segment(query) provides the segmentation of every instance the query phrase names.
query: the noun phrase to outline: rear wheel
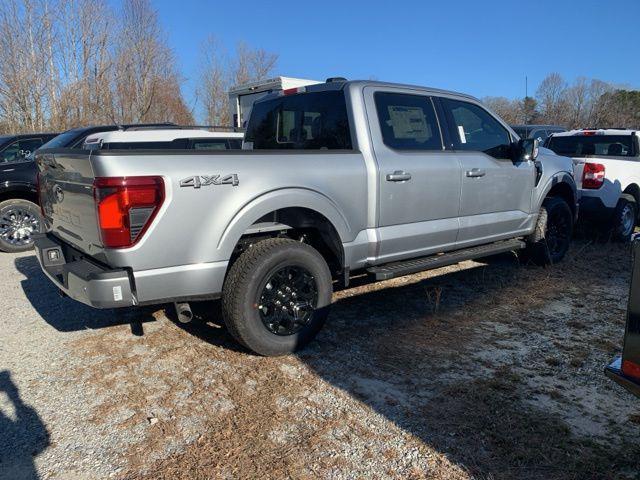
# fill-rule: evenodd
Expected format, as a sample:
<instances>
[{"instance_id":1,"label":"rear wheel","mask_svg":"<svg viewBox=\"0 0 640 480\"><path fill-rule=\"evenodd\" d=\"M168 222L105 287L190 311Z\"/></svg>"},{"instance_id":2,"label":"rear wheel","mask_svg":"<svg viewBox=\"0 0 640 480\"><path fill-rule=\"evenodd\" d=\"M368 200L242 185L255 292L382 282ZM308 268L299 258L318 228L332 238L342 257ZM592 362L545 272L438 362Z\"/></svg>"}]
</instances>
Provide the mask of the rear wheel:
<instances>
[{"instance_id":1,"label":"rear wheel","mask_svg":"<svg viewBox=\"0 0 640 480\"><path fill-rule=\"evenodd\" d=\"M638 211L638 207L635 198L631 195L627 194L623 194L619 200L614 212L612 224L612 232L614 240L624 242L629 241L635 229Z\"/></svg>"},{"instance_id":2,"label":"rear wheel","mask_svg":"<svg viewBox=\"0 0 640 480\"><path fill-rule=\"evenodd\" d=\"M528 244L525 255L538 265L545 265L557 263L562 260L569 248L573 231L573 215L569 206L562 198L550 197L545 199L540 210L535 231L527 239Z\"/></svg>"},{"instance_id":3,"label":"rear wheel","mask_svg":"<svg viewBox=\"0 0 640 480\"><path fill-rule=\"evenodd\" d=\"M269 356L285 355L303 347L314 338L324 323L330 308L332 292L331 273L323 257L309 245L288 239L269 239L257 243L244 252L231 267L223 288L222 304L224 320L229 331L239 343L259 354Z\"/></svg>"},{"instance_id":4,"label":"rear wheel","mask_svg":"<svg viewBox=\"0 0 640 480\"><path fill-rule=\"evenodd\" d=\"M22 252L33 248L33 240L32 235L42 231L42 221L40 211L40 207L34 203L23 199L10 199L0 203L0 250L7 252Z\"/></svg>"}]
</instances>

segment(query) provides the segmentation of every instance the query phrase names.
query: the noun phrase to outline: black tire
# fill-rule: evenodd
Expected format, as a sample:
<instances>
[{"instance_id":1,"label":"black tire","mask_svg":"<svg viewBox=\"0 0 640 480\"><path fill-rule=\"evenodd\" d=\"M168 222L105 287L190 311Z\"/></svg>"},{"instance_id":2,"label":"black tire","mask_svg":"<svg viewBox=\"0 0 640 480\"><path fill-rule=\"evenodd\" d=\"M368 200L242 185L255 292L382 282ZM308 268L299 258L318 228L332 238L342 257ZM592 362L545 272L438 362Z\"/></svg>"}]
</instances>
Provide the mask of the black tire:
<instances>
[{"instance_id":1,"label":"black tire","mask_svg":"<svg viewBox=\"0 0 640 480\"><path fill-rule=\"evenodd\" d=\"M563 259L569 248L573 232L573 214L567 202L558 197L548 197L543 202L534 232L527 239L527 247L525 251L525 258L529 259L538 265L546 265L558 263Z\"/></svg>"},{"instance_id":2,"label":"black tire","mask_svg":"<svg viewBox=\"0 0 640 480\"><path fill-rule=\"evenodd\" d=\"M43 223L39 206L31 201L20 199L10 199L0 202L0 250L12 253L27 251L33 248L33 243L32 234L41 232L43 228Z\"/></svg>"},{"instance_id":3,"label":"black tire","mask_svg":"<svg viewBox=\"0 0 640 480\"><path fill-rule=\"evenodd\" d=\"M622 194L616 206L612 220L612 237L615 241L624 242L630 241L637 222L638 208L635 198L629 194Z\"/></svg>"},{"instance_id":4,"label":"black tire","mask_svg":"<svg viewBox=\"0 0 640 480\"><path fill-rule=\"evenodd\" d=\"M222 295L223 318L230 333L240 344L261 355L268 356L286 355L303 347L313 339L322 327L329 313L332 295L332 280L329 268L323 257L311 246L289 239L277 238L260 241L249 248L233 264L225 280ZM305 295L316 300L303 303L302 308L293 302L300 299ZM294 324L300 311L307 316L302 323ZM283 313L275 308L291 309ZM293 292L280 293L287 288Z\"/></svg>"}]
</instances>

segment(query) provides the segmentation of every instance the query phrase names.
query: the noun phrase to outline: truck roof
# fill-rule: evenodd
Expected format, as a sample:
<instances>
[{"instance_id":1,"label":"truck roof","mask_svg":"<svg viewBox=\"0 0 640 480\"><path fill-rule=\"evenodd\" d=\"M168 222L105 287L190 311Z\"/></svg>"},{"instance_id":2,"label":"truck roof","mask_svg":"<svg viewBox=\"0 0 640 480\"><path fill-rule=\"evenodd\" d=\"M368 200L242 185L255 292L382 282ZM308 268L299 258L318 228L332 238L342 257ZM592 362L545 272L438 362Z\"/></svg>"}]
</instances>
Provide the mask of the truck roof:
<instances>
[{"instance_id":1,"label":"truck roof","mask_svg":"<svg viewBox=\"0 0 640 480\"><path fill-rule=\"evenodd\" d=\"M297 93L316 92L346 89L360 89L364 87L402 88L415 90L436 95L448 95L466 98L479 103L481 101L474 96L463 93L430 87L407 84L388 82L373 80L334 80L327 82L304 86L296 88ZM257 101L260 102L282 95L282 92L275 92Z\"/></svg>"},{"instance_id":2,"label":"truck roof","mask_svg":"<svg viewBox=\"0 0 640 480\"><path fill-rule=\"evenodd\" d=\"M213 132L201 129L175 129L163 128L161 129L121 130L95 133L86 138L85 143L96 143L101 141L105 143L132 142L169 142L177 139L188 138L227 138L242 139L244 134L240 132L234 132L230 131L226 132L216 131Z\"/></svg>"}]
</instances>

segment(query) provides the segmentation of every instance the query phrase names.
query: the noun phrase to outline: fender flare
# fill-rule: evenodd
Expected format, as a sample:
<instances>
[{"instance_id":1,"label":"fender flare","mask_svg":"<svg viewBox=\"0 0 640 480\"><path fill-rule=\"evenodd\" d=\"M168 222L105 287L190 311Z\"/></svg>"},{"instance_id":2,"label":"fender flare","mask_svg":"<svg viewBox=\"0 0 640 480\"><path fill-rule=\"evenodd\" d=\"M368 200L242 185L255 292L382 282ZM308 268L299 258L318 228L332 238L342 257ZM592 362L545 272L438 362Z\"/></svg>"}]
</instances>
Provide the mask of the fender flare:
<instances>
[{"instance_id":1,"label":"fender flare","mask_svg":"<svg viewBox=\"0 0 640 480\"><path fill-rule=\"evenodd\" d=\"M541 194L538 197L536 207L534 211L538 212L542 206L542 204L553 187L562 183L567 184L571 189L573 195L574 203L573 205L569 205L572 210L573 211L577 212L577 203L579 199L577 186L572 173L562 171L555 174L550 178L547 181L540 190Z\"/></svg>"},{"instance_id":2,"label":"fender flare","mask_svg":"<svg viewBox=\"0 0 640 480\"><path fill-rule=\"evenodd\" d=\"M342 243L353 240L354 235L351 227L346 217L339 207L328 197L314 190L302 188L287 188L270 191L255 198L247 203L235 213L226 227L218 243L217 248L224 258L230 258L237 243L250 226L262 217L276 210L287 208L304 208L314 211L327 219L335 229Z\"/></svg>"}]
</instances>

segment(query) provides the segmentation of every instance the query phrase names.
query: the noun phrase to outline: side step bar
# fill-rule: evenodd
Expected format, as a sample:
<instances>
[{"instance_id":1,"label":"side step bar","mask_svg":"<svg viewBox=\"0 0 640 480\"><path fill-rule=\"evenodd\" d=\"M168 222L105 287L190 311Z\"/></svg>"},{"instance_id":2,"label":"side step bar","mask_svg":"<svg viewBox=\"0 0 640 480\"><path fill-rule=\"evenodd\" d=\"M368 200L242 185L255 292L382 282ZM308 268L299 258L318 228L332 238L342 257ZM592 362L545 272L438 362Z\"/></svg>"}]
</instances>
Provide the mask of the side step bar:
<instances>
[{"instance_id":1,"label":"side step bar","mask_svg":"<svg viewBox=\"0 0 640 480\"><path fill-rule=\"evenodd\" d=\"M517 239L502 241L441 254L403 261L394 262L366 269L369 273L374 275L376 280L385 280L458 263L462 261L480 258L506 252L525 248L525 242Z\"/></svg>"}]
</instances>

